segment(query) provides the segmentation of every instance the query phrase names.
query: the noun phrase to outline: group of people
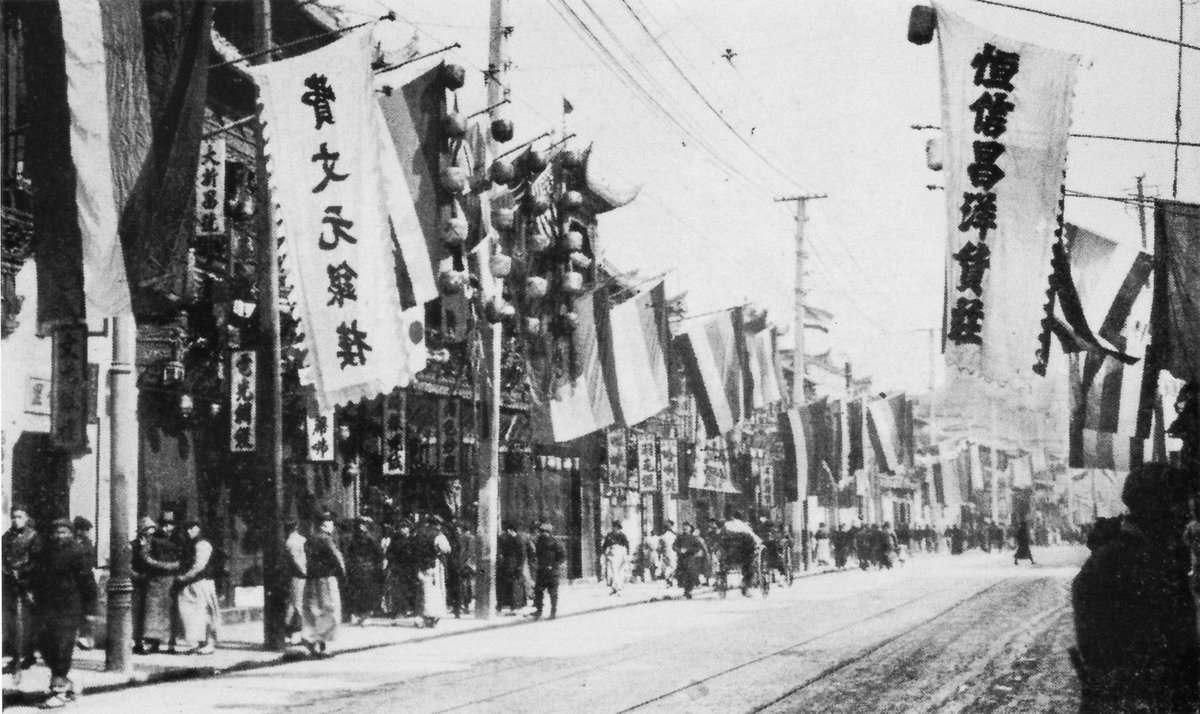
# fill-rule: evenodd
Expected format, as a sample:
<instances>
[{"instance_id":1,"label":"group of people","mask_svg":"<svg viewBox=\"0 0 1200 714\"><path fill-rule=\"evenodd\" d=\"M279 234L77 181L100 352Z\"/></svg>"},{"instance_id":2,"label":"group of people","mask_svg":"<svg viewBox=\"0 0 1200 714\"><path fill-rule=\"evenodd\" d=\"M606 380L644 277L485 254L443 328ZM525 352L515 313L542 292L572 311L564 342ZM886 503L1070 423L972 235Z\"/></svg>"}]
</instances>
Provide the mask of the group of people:
<instances>
[{"instance_id":1,"label":"group of people","mask_svg":"<svg viewBox=\"0 0 1200 714\"><path fill-rule=\"evenodd\" d=\"M146 516L139 521L136 538L131 544L131 561L134 585L133 612L134 652L138 654L175 653L194 655L209 655L216 651L219 615L216 581L224 572L224 559L220 551L203 533L200 523L195 520L178 521L175 511L164 509L157 522Z\"/></svg>"},{"instance_id":2,"label":"group of people","mask_svg":"<svg viewBox=\"0 0 1200 714\"><path fill-rule=\"evenodd\" d=\"M18 505L10 509L11 527L2 535L3 579L3 629L6 660L4 670L18 680L22 671L33 665L39 652L51 673L49 698L42 703L42 708L58 708L73 700L77 694L69 675L76 646L90 646L87 617L96 613L98 591L93 569L95 558L90 533L92 524L82 517L74 523L64 518L53 519L43 533L36 531L27 509Z\"/></svg>"}]
</instances>

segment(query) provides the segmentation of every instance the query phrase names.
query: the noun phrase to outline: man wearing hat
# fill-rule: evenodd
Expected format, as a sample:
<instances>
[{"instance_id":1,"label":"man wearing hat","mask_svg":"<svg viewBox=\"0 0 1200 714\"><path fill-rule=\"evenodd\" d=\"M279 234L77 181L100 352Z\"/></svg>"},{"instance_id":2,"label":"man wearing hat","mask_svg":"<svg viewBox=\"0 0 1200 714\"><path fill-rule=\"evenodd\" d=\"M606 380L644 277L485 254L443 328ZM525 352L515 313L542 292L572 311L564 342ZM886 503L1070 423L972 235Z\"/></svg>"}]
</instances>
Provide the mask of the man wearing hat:
<instances>
[{"instance_id":1,"label":"man wearing hat","mask_svg":"<svg viewBox=\"0 0 1200 714\"><path fill-rule=\"evenodd\" d=\"M97 589L88 555L75 541L71 522L61 517L51 523L48 540L33 552L29 578L30 590L34 604L34 616L39 635L39 649L51 673L49 698L42 704L43 708L59 708L75 698L74 686L69 677L79 627L84 617L95 612L97 600Z\"/></svg>"},{"instance_id":2,"label":"man wearing hat","mask_svg":"<svg viewBox=\"0 0 1200 714\"><path fill-rule=\"evenodd\" d=\"M623 525L621 521L615 519L612 523L612 529L605 537L602 543L601 550L604 556L606 581L612 595L620 595L628 577L629 543L627 536L623 533Z\"/></svg>"},{"instance_id":3,"label":"man wearing hat","mask_svg":"<svg viewBox=\"0 0 1200 714\"><path fill-rule=\"evenodd\" d=\"M567 556L563 545L552 534L552 525L547 522L540 525L539 534L535 542L536 567L534 603L535 610L533 617L538 620L543 614L543 595L548 590L550 602L550 620L556 617L558 598L558 587L561 574L561 566Z\"/></svg>"},{"instance_id":4,"label":"man wearing hat","mask_svg":"<svg viewBox=\"0 0 1200 714\"><path fill-rule=\"evenodd\" d=\"M335 639L341 619L341 600L338 580L345 575L344 560L335 538L336 516L327 510L318 515L316 532L306 542L307 581L305 588L303 629L302 642L312 655L321 657L326 655L327 644Z\"/></svg>"},{"instance_id":5,"label":"man wearing hat","mask_svg":"<svg viewBox=\"0 0 1200 714\"><path fill-rule=\"evenodd\" d=\"M182 550L175 536L176 520L174 511L164 510L161 515L156 529L150 536L141 556L141 571L145 577L145 589L142 614L142 643L148 653L158 652L165 643L171 651L174 647L175 575L181 570Z\"/></svg>"},{"instance_id":6,"label":"man wearing hat","mask_svg":"<svg viewBox=\"0 0 1200 714\"><path fill-rule=\"evenodd\" d=\"M10 528L1 536L3 561L3 618L4 650L11 659L4 666L5 672L11 673L19 681L21 671L33 665L36 661L32 646L32 613L28 579L33 555L38 539L27 510L23 505L13 505L10 511Z\"/></svg>"},{"instance_id":7,"label":"man wearing hat","mask_svg":"<svg viewBox=\"0 0 1200 714\"><path fill-rule=\"evenodd\" d=\"M217 624L219 609L215 586L215 578L220 568L219 559L211 542L203 536L199 522L191 520L184 523L183 531L187 541L186 551L183 561L183 572L176 576L177 604L182 641L191 646L184 654L209 655L214 653L217 636Z\"/></svg>"},{"instance_id":8,"label":"man wearing hat","mask_svg":"<svg viewBox=\"0 0 1200 714\"><path fill-rule=\"evenodd\" d=\"M1081 680L1081 712L1195 712L1200 706L1200 642L1196 627L1196 606L1187 582L1188 559L1181 537L1188 515L1189 484L1186 472L1173 466L1151 463L1129 472L1121 497L1129 511L1120 526L1105 542L1097 543L1072 585L1077 647L1071 654Z\"/></svg>"}]
</instances>

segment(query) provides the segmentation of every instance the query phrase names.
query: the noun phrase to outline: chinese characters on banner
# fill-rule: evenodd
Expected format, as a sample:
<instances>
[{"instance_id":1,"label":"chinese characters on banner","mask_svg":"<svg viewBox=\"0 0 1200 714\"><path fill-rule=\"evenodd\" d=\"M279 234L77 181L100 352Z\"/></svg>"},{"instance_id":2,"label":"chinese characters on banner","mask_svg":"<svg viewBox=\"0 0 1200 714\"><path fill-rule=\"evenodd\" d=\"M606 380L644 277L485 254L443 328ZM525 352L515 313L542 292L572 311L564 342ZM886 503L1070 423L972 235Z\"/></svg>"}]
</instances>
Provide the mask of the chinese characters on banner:
<instances>
[{"instance_id":1,"label":"chinese characters on banner","mask_svg":"<svg viewBox=\"0 0 1200 714\"><path fill-rule=\"evenodd\" d=\"M230 353L230 451L235 452L251 452L255 450L256 442L256 355L252 350L237 350Z\"/></svg>"},{"instance_id":2,"label":"chinese characters on banner","mask_svg":"<svg viewBox=\"0 0 1200 714\"><path fill-rule=\"evenodd\" d=\"M307 458L308 462L330 462L334 460L334 449L335 439L334 434L335 410L332 409L315 413L306 414Z\"/></svg>"},{"instance_id":3,"label":"chinese characters on banner","mask_svg":"<svg viewBox=\"0 0 1200 714\"><path fill-rule=\"evenodd\" d=\"M63 449L70 453L81 453L87 450L87 440L89 369L87 358L87 324L58 326L53 334L52 373L51 440L55 447Z\"/></svg>"},{"instance_id":4,"label":"chinese characters on banner","mask_svg":"<svg viewBox=\"0 0 1200 714\"><path fill-rule=\"evenodd\" d=\"M940 50L946 210L948 233L946 264L946 352L948 365L1004 384L1024 382L1043 371L1050 343L1043 321L1054 316L1047 298L1054 246L1062 234L1061 200L1066 166L1066 144L1078 57L989 33L936 3Z\"/></svg>"},{"instance_id":5,"label":"chinese characters on banner","mask_svg":"<svg viewBox=\"0 0 1200 714\"><path fill-rule=\"evenodd\" d=\"M678 455L678 442L674 439L664 438L659 440L658 448L659 454L659 467L661 475L661 488L664 495L673 496L679 492Z\"/></svg>"},{"instance_id":6,"label":"chinese characters on banner","mask_svg":"<svg viewBox=\"0 0 1200 714\"><path fill-rule=\"evenodd\" d=\"M223 135L202 140L200 147L200 157L197 170L194 234L198 236L211 235L223 235L225 231L225 178L226 144Z\"/></svg>"},{"instance_id":7,"label":"chinese characters on banner","mask_svg":"<svg viewBox=\"0 0 1200 714\"><path fill-rule=\"evenodd\" d=\"M392 477L404 474L407 468L406 431L406 401L404 391L394 390L383 399L383 473Z\"/></svg>"},{"instance_id":8,"label":"chinese characters on banner","mask_svg":"<svg viewBox=\"0 0 1200 714\"><path fill-rule=\"evenodd\" d=\"M640 478L640 491L645 492L654 492L658 487L658 463L655 437L647 435L640 435L636 437L637 443L638 470Z\"/></svg>"},{"instance_id":9,"label":"chinese characters on banner","mask_svg":"<svg viewBox=\"0 0 1200 714\"><path fill-rule=\"evenodd\" d=\"M606 431L605 462L605 469L608 482L611 488L623 488L628 486L629 475L626 468L627 450L624 429L611 429Z\"/></svg>"},{"instance_id":10,"label":"chinese characters on banner","mask_svg":"<svg viewBox=\"0 0 1200 714\"><path fill-rule=\"evenodd\" d=\"M402 176L399 167L383 165L398 160L374 93L369 31L359 31L323 48L286 60L249 68L258 85L272 200L280 207L277 212L282 268L293 289L293 310L301 324L309 359L301 372L301 383L314 385L321 410L359 398L369 398L405 385L425 365L423 305L403 312L397 280L397 258L391 233L388 177ZM417 266L428 257L406 256Z\"/></svg>"}]
</instances>

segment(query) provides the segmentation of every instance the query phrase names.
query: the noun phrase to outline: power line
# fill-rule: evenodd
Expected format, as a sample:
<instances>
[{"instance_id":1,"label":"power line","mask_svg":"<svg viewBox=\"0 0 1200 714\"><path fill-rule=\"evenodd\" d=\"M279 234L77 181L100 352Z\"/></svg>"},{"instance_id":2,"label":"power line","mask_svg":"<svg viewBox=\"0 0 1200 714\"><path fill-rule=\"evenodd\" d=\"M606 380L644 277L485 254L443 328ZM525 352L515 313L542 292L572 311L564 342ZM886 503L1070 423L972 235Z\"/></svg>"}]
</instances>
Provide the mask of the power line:
<instances>
[{"instance_id":1,"label":"power line","mask_svg":"<svg viewBox=\"0 0 1200 714\"><path fill-rule=\"evenodd\" d=\"M1181 50L1185 48L1195 50L1200 50L1200 46L1184 43L1181 35L1178 41L1106 24L1037 9L1008 4L991 0L974 0L979 3L1032 13L1095 27L1168 44L1179 47Z\"/></svg>"}]
</instances>

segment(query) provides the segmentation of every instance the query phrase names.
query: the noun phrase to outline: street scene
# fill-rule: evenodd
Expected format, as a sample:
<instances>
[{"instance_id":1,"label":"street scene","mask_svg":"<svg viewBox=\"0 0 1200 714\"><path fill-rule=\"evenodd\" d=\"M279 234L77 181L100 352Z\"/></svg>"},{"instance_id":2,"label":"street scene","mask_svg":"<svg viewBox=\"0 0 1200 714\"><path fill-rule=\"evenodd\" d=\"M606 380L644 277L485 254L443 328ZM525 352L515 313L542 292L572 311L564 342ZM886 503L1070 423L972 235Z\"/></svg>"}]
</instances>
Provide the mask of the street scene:
<instances>
[{"instance_id":1,"label":"street scene","mask_svg":"<svg viewBox=\"0 0 1200 714\"><path fill-rule=\"evenodd\" d=\"M3 708L93 711L520 712L1200 712L1200 8L1195 0L842 0L485 0L6 0L2 5L2 268L0 324L0 525L3 568Z\"/></svg>"}]
</instances>

